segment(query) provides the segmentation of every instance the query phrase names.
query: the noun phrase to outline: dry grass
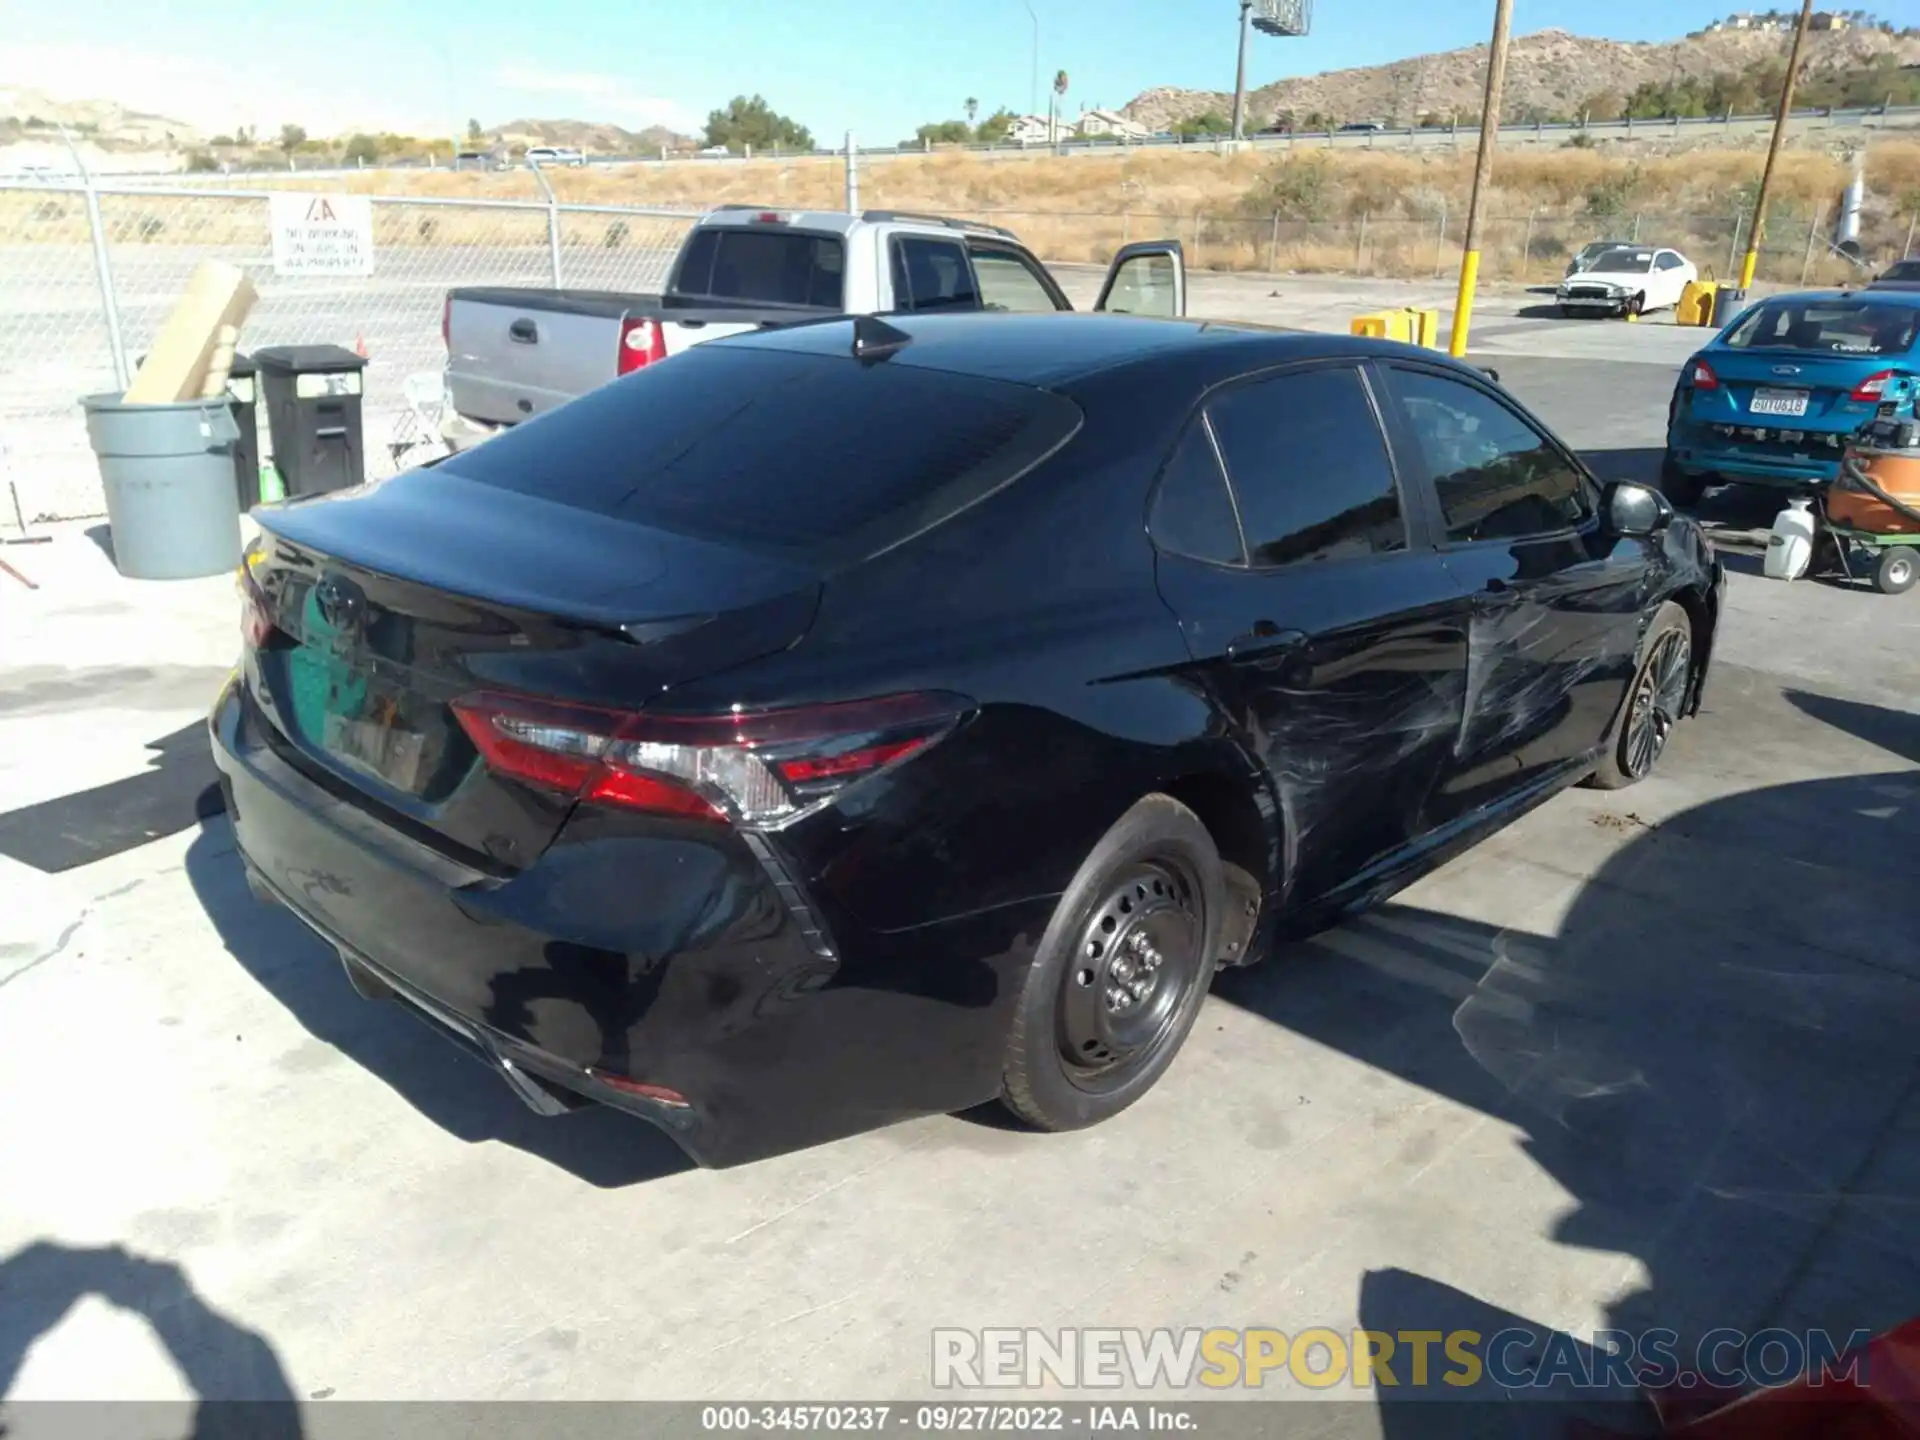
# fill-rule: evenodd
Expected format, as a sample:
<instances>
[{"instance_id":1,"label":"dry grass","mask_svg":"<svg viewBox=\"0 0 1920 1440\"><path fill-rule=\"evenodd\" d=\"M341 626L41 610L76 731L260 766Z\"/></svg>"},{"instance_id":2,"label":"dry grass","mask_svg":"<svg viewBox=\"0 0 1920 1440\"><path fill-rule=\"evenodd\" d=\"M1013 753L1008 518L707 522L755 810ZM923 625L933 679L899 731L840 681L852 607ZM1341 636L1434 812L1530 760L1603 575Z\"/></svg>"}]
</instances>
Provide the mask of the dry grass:
<instances>
[{"instance_id":1,"label":"dry grass","mask_svg":"<svg viewBox=\"0 0 1920 1440\"><path fill-rule=\"evenodd\" d=\"M871 161L860 176L864 205L979 217L1008 226L1049 260L1100 262L1127 240L1176 235L1199 268L1420 276L1446 273L1457 261L1473 161L1467 152L1327 151L1301 148L1225 155L1199 149L993 159L958 151ZM1483 211L1483 272L1491 278L1541 281L1559 274L1568 252L1600 234L1630 234L1683 249L1705 269L1724 273L1736 251L1735 218L1749 207L1763 158L1756 148L1682 151L1516 147L1500 155ZM694 210L732 201L787 208L836 208L844 202L844 174L837 159L653 165L549 173L563 203ZM1816 215L1830 216L1849 175L1845 160L1815 148L1784 152L1776 174L1763 276L1839 280L1848 272L1806 243ZM257 203L111 196L105 203L117 243L249 244L260 240ZM545 220L539 213L419 206L379 207L379 246L542 244ZM540 202L536 181L525 170L495 173L391 172L345 177L248 177L246 188L337 188L375 194ZM1862 238L1875 261L1900 254L1920 198L1920 141L1893 139L1869 148ZM85 218L78 199L0 191L0 242L85 242ZM615 233L615 217L568 216L568 243L614 246L673 243L676 222L633 219Z\"/></svg>"}]
</instances>

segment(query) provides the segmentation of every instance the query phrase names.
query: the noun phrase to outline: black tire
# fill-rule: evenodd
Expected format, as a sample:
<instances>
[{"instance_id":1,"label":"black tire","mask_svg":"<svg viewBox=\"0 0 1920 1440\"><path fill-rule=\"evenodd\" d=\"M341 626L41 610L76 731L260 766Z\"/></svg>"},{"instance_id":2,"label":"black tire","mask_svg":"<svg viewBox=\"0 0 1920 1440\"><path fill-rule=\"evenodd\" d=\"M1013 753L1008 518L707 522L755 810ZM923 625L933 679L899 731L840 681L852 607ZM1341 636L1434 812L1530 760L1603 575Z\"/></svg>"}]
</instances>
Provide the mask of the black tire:
<instances>
[{"instance_id":1,"label":"black tire","mask_svg":"<svg viewBox=\"0 0 1920 1440\"><path fill-rule=\"evenodd\" d=\"M1067 1130L1090 1126L1117 1114L1145 1094L1166 1070L1191 1029L1212 980L1227 898L1221 864L1212 836L1189 808L1158 793L1138 801L1096 844L1062 897L1031 961L1010 1031L1003 1063L1002 1102L1015 1116L1042 1130Z\"/></svg>"},{"instance_id":2,"label":"black tire","mask_svg":"<svg viewBox=\"0 0 1920 1440\"><path fill-rule=\"evenodd\" d=\"M1642 647L1642 658L1621 706L1611 743L1589 781L1594 788L1614 791L1639 782L1653 771L1690 697L1693 671L1693 642L1691 621L1685 609L1669 600L1657 610Z\"/></svg>"},{"instance_id":3,"label":"black tire","mask_svg":"<svg viewBox=\"0 0 1920 1440\"><path fill-rule=\"evenodd\" d=\"M1704 475L1690 474L1680 468L1669 452L1663 457L1660 476L1660 490L1677 508L1688 509L1698 505L1705 492L1707 481Z\"/></svg>"},{"instance_id":4,"label":"black tire","mask_svg":"<svg viewBox=\"0 0 1920 1440\"><path fill-rule=\"evenodd\" d=\"M1904 593L1913 588L1920 575L1920 554L1916 554L1916 547L1891 546L1884 549L1874 567L1873 576L1874 585L1881 593L1891 595Z\"/></svg>"}]
</instances>

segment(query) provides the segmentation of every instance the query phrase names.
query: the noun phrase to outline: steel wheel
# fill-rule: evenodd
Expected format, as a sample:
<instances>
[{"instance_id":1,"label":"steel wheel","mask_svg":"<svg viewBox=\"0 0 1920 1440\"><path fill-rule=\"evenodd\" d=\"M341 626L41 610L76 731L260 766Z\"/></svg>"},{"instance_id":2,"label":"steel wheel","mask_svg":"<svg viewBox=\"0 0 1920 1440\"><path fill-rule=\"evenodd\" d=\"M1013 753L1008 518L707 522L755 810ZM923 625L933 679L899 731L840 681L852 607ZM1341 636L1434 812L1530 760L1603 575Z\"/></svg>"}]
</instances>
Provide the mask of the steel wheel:
<instances>
[{"instance_id":1,"label":"steel wheel","mask_svg":"<svg viewBox=\"0 0 1920 1440\"><path fill-rule=\"evenodd\" d=\"M1916 562L1913 551L1905 547L1889 547L1882 554L1875 567L1874 583L1881 592L1887 594L1900 594L1913 587L1920 575L1920 566Z\"/></svg>"},{"instance_id":2,"label":"steel wheel","mask_svg":"<svg viewBox=\"0 0 1920 1440\"><path fill-rule=\"evenodd\" d=\"M1676 629L1659 634L1637 681L1630 705L1623 756L1625 773L1633 779L1641 779L1650 773L1663 751L1685 703L1690 675L1691 647L1687 633Z\"/></svg>"},{"instance_id":3,"label":"steel wheel","mask_svg":"<svg viewBox=\"0 0 1920 1440\"><path fill-rule=\"evenodd\" d=\"M1149 1061L1166 1039L1202 969L1204 928L1199 882L1183 862L1168 857L1134 862L1113 877L1081 934L1075 958L1063 975L1057 1041L1067 1077L1078 1088L1098 1092L1120 1086Z\"/></svg>"}]
</instances>

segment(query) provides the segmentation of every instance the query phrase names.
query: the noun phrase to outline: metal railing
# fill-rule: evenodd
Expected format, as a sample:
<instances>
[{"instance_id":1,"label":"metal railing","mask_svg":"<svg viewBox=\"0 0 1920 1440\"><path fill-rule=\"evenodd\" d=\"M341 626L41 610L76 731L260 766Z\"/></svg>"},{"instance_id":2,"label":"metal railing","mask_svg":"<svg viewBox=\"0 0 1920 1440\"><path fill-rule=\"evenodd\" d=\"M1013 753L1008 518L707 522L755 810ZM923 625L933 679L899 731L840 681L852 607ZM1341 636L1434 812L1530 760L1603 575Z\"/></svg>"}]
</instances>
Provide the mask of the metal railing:
<instances>
[{"instance_id":1,"label":"metal railing","mask_svg":"<svg viewBox=\"0 0 1920 1440\"><path fill-rule=\"evenodd\" d=\"M1771 129L1775 116L1769 113L1606 120L1504 121L1500 130L1504 144L1561 144L1578 135L1598 141L1761 133ZM1216 147L1233 143L1224 135L1081 136L1068 131L1063 119L1061 134L1054 140L931 143L916 141L860 146L857 153L870 157L956 151L1002 156L1100 152L1124 149ZM1252 149L1283 149L1303 147L1383 149L1472 148L1478 144L1478 125L1452 122L1444 125L1391 125L1379 130L1301 130L1252 134L1239 144ZM216 184L235 177L296 175L315 178L390 172L397 173L492 169L451 163L436 156L344 164L329 157L294 154L279 162L164 177L175 182ZM602 168L642 164L726 165L756 158L833 161L845 157L844 145L800 150L776 145L721 155L662 147L658 152L585 156L584 168ZM1790 132L1920 127L1920 105L1888 105L1864 107L1802 109L1789 116ZM154 178L153 172L101 173L100 179ZM524 160L512 160L506 168L529 169Z\"/></svg>"}]
</instances>

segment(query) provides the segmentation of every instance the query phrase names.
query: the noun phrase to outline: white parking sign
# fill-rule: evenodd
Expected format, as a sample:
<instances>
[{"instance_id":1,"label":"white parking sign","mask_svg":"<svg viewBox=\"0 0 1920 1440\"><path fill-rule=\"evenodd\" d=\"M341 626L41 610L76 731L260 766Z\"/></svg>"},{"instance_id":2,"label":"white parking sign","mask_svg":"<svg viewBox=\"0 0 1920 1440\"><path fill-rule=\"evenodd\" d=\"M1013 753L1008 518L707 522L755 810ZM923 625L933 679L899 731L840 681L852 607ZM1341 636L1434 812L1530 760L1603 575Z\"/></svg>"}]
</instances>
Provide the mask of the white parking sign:
<instances>
[{"instance_id":1,"label":"white parking sign","mask_svg":"<svg viewBox=\"0 0 1920 1440\"><path fill-rule=\"evenodd\" d=\"M269 196L273 267L277 275L367 276L373 274L373 224L371 202L365 195L273 193Z\"/></svg>"}]
</instances>

